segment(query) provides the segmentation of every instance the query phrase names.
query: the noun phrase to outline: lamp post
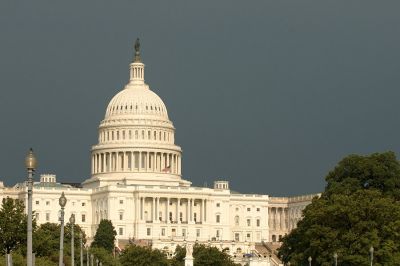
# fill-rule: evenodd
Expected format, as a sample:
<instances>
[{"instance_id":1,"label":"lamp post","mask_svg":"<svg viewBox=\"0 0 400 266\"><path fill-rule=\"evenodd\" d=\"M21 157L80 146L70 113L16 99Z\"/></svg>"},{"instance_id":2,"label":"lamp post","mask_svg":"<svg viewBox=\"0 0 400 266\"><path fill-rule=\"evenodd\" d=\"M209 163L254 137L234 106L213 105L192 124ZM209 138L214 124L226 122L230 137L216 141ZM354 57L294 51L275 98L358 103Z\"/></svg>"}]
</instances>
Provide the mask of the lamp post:
<instances>
[{"instance_id":1,"label":"lamp post","mask_svg":"<svg viewBox=\"0 0 400 266\"><path fill-rule=\"evenodd\" d=\"M61 208L60 217L61 230L60 231L60 244L59 261L59 266L63 266L63 251L64 233L64 210L67 200L63 191L62 194L60 198L59 199L59 204Z\"/></svg>"},{"instance_id":2,"label":"lamp post","mask_svg":"<svg viewBox=\"0 0 400 266\"><path fill-rule=\"evenodd\" d=\"M86 266L90 266L89 252L89 248L87 246L86 251Z\"/></svg>"},{"instance_id":3,"label":"lamp post","mask_svg":"<svg viewBox=\"0 0 400 266\"><path fill-rule=\"evenodd\" d=\"M71 266L74 266L74 230L75 218L75 214L71 214L69 221L70 222L71 230Z\"/></svg>"},{"instance_id":4,"label":"lamp post","mask_svg":"<svg viewBox=\"0 0 400 266\"><path fill-rule=\"evenodd\" d=\"M370 256L370 265L373 266L373 257L374 249L372 245L369 250Z\"/></svg>"},{"instance_id":5,"label":"lamp post","mask_svg":"<svg viewBox=\"0 0 400 266\"><path fill-rule=\"evenodd\" d=\"M28 178L27 182L28 186L28 207L27 228L27 266L32 266L33 264L32 249L32 196L33 176L34 172L37 166L37 162L35 156L34 156L32 148L31 148L25 160L25 165L28 172Z\"/></svg>"},{"instance_id":6,"label":"lamp post","mask_svg":"<svg viewBox=\"0 0 400 266\"><path fill-rule=\"evenodd\" d=\"M310 255L308 258L309 266L313 265L311 264L312 260L312 257Z\"/></svg>"},{"instance_id":7,"label":"lamp post","mask_svg":"<svg viewBox=\"0 0 400 266\"><path fill-rule=\"evenodd\" d=\"M337 255L336 251L333 255L335 266L337 266L338 253Z\"/></svg>"},{"instance_id":8,"label":"lamp post","mask_svg":"<svg viewBox=\"0 0 400 266\"><path fill-rule=\"evenodd\" d=\"M83 239L82 232L80 232L80 266L83 266Z\"/></svg>"}]
</instances>

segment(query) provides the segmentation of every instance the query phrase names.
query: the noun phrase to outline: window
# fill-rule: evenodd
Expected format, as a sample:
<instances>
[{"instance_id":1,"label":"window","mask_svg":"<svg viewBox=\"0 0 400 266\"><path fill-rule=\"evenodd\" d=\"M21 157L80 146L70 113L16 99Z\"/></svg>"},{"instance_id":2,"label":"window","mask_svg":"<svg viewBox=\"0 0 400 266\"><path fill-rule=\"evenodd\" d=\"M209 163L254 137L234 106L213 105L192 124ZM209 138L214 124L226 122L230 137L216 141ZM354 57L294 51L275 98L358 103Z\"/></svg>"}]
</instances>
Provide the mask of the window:
<instances>
[{"instance_id":1,"label":"window","mask_svg":"<svg viewBox=\"0 0 400 266\"><path fill-rule=\"evenodd\" d=\"M218 239L220 236L220 230L216 230L216 238Z\"/></svg>"},{"instance_id":2,"label":"window","mask_svg":"<svg viewBox=\"0 0 400 266\"><path fill-rule=\"evenodd\" d=\"M255 209L257 210L258 213L260 210L260 208Z\"/></svg>"},{"instance_id":3,"label":"window","mask_svg":"<svg viewBox=\"0 0 400 266\"><path fill-rule=\"evenodd\" d=\"M86 215L84 214L81 215L81 220L82 222L86 222Z\"/></svg>"},{"instance_id":4,"label":"window","mask_svg":"<svg viewBox=\"0 0 400 266\"><path fill-rule=\"evenodd\" d=\"M220 215L216 215L216 223L220 223Z\"/></svg>"},{"instance_id":5,"label":"window","mask_svg":"<svg viewBox=\"0 0 400 266\"><path fill-rule=\"evenodd\" d=\"M240 234L239 233L235 233L235 241L240 241Z\"/></svg>"},{"instance_id":6,"label":"window","mask_svg":"<svg viewBox=\"0 0 400 266\"><path fill-rule=\"evenodd\" d=\"M50 205L50 201L46 201L46 206Z\"/></svg>"},{"instance_id":7,"label":"window","mask_svg":"<svg viewBox=\"0 0 400 266\"><path fill-rule=\"evenodd\" d=\"M186 237L186 230L184 227L182 230L182 236L185 237Z\"/></svg>"},{"instance_id":8,"label":"window","mask_svg":"<svg viewBox=\"0 0 400 266\"><path fill-rule=\"evenodd\" d=\"M251 208L247 208L247 211L250 212L251 210Z\"/></svg>"},{"instance_id":9,"label":"window","mask_svg":"<svg viewBox=\"0 0 400 266\"><path fill-rule=\"evenodd\" d=\"M151 236L151 228L147 228L147 236Z\"/></svg>"},{"instance_id":10,"label":"window","mask_svg":"<svg viewBox=\"0 0 400 266\"><path fill-rule=\"evenodd\" d=\"M122 204L125 202L122 200L120 200L119 203Z\"/></svg>"},{"instance_id":11,"label":"window","mask_svg":"<svg viewBox=\"0 0 400 266\"><path fill-rule=\"evenodd\" d=\"M119 220L123 220L123 213L119 213Z\"/></svg>"},{"instance_id":12,"label":"window","mask_svg":"<svg viewBox=\"0 0 400 266\"><path fill-rule=\"evenodd\" d=\"M119 230L119 235L123 235L123 228L120 227Z\"/></svg>"},{"instance_id":13,"label":"window","mask_svg":"<svg viewBox=\"0 0 400 266\"><path fill-rule=\"evenodd\" d=\"M169 221L172 221L172 212L169 212Z\"/></svg>"},{"instance_id":14,"label":"window","mask_svg":"<svg viewBox=\"0 0 400 266\"><path fill-rule=\"evenodd\" d=\"M39 220L39 213L35 213L35 216L36 220Z\"/></svg>"},{"instance_id":15,"label":"window","mask_svg":"<svg viewBox=\"0 0 400 266\"><path fill-rule=\"evenodd\" d=\"M247 219L247 226L251 226L251 219Z\"/></svg>"},{"instance_id":16,"label":"window","mask_svg":"<svg viewBox=\"0 0 400 266\"><path fill-rule=\"evenodd\" d=\"M260 227L260 219L257 219L256 222L256 226L259 227Z\"/></svg>"},{"instance_id":17,"label":"window","mask_svg":"<svg viewBox=\"0 0 400 266\"><path fill-rule=\"evenodd\" d=\"M165 228L162 228L161 231L161 235L164 236L165 236Z\"/></svg>"},{"instance_id":18,"label":"window","mask_svg":"<svg viewBox=\"0 0 400 266\"><path fill-rule=\"evenodd\" d=\"M180 222L184 221L183 220L183 214L184 213L180 212Z\"/></svg>"},{"instance_id":19,"label":"window","mask_svg":"<svg viewBox=\"0 0 400 266\"><path fill-rule=\"evenodd\" d=\"M216 207L220 207L220 203L218 203L217 202Z\"/></svg>"},{"instance_id":20,"label":"window","mask_svg":"<svg viewBox=\"0 0 400 266\"><path fill-rule=\"evenodd\" d=\"M196 237L200 237L201 233L200 235L201 231L201 229L197 228L199 229L196 229Z\"/></svg>"},{"instance_id":21,"label":"window","mask_svg":"<svg viewBox=\"0 0 400 266\"><path fill-rule=\"evenodd\" d=\"M35 204L38 205L39 205L39 201L36 201Z\"/></svg>"},{"instance_id":22,"label":"window","mask_svg":"<svg viewBox=\"0 0 400 266\"><path fill-rule=\"evenodd\" d=\"M86 205L84 201L82 204L82 206L85 206Z\"/></svg>"},{"instance_id":23,"label":"window","mask_svg":"<svg viewBox=\"0 0 400 266\"><path fill-rule=\"evenodd\" d=\"M197 213L194 213L194 214L193 218L195 223L197 220Z\"/></svg>"},{"instance_id":24,"label":"window","mask_svg":"<svg viewBox=\"0 0 400 266\"><path fill-rule=\"evenodd\" d=\"M247 240L250 240L251 238L251 233L247 233L246 238L247 236Z\"/></svg>"},{"instance_id":25,"label":"window","mask_svg":"<svg viewBox=\"0 0 400 266\"><path fill-rule=\"evenodd\" d=\"M237 225L238 227L239 223L239 216L235 216L234 221L236 226Z\"/></svg>"},{"instance_id":26,"label":"window","mask_svg":"<svg viewBox=\"0 0 400 266\"><path fill-rule=\"evenodd\" d=\"M239 211L239 209L240 208L236 207L236 211Z\"/></svg>"},{"instance_id":27,"label":"window","mask_svg":"<svg viewBox=\"0 0 400 266\"><path fill-rule=\"evenodd\" d=\"M46 221L50 221L50 213L46 213Z\"/></svg>"}]
</instances>

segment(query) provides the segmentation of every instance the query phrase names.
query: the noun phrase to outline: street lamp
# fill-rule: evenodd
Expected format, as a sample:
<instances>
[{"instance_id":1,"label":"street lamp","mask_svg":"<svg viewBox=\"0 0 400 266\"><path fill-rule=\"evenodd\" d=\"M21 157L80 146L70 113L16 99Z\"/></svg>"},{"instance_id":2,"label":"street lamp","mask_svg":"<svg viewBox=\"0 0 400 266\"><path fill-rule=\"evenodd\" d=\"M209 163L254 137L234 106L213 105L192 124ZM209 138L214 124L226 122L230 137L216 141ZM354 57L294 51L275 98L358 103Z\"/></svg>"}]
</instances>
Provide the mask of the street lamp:
<instances>
[{"instance_id":1,"label":"street lamp","mask_svg":"<svg viewBox=\"0 0 400 266\"><path fill-rule=\"evenodd\" d=\"M75 214L71 214L69 221L70 222L71 230L71 266L74 266L74 230L75 218Z\"/></svg>"},{"instance_id":2,"label":"street lamp","mask_svg":"<svg viewBox=\"0 0 400 266\"><path fill-rule=\"evenodd\" d=\"M27 266L32 266L33 264L32 249L32 196L33 176L34 172L37 166L37 161L33 153L33 149L31 148L25 160L25 165L28 172L28 178L27 182L28 186L28 207L27 228Z\"/></svg>"},{"instance_id":3,"label":"street lamp","mask_svg":"<svg viewBox=\"0 0 400 266\"><path fill-rule=\"evenodd\" d=\"M60 198L59 199L59 204L61 208L60 217L61 230L60 231L60 244L59 261L59 266L63 266L63 250L64 232L64 209L67 202L64 192L62 192L62 194Z\"/></svg>"},{"instance_id":4,"label":"street lamp","mask_svg":"<svg viewBox=\"0 0 400 266\"><path fill-rule=\"evenodd\" d=\"M83 241L82 232L80 232L80 266L83 266Z\"/></svg>"},{"instance_id":5,"label":"street lamp","mask_svg":"<svg viewBox=\"0 0 400 266\"><path fill-rule=\"evenodd\" d=\"M335 264L335 266L337 266L338 253L337 255L336 251L333 255L334 260Z\"/></svg>"},{"instance_id":6,"label":"street lamp","mask_svg":"<svg viewBox=\"0 0 400 266\"><path fill-rule=\"evenodd\" d=\"M308 258L309 266L311 266L312 258L310 255Z\"/></svg>"},{"instance_id":7,"label":"street lamp","mask_svg":"<svg viewBox=\"0 0 400 266\"><path fill-rule=\"evenodd\" d=\"M370 256L370 265L373 266L373 257L374 249L372 245L369 250Z\"/></svg>"}]
</instances>

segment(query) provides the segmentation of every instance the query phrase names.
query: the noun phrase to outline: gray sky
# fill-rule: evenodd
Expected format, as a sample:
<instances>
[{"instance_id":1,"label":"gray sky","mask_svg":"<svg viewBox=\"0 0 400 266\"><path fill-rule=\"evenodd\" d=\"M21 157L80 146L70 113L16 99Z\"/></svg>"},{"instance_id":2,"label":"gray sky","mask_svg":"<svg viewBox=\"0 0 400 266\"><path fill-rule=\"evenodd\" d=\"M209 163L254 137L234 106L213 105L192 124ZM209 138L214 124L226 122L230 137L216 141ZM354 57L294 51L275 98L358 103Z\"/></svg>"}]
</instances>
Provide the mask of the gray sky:
<instances>
[{"instance_id":1,"label":"gray sky","mask_svg":"<svg viewBox=\"0 0 400 266\"><path fill-rule=\"evenodd\" d=\"M33 147L40 163L38 173L56 173L60 181L79 182L90 176L90 147L97 142L97 129L109 100L128 82L128 66L133 56L133 43L137 36L141 38L142 58L146 66L146 82L165 102L176 129L176 143L183 148L183 175L196 185L211 184L217 178L230 180L232 189L246 193L253 192L274 195L289 195L321 192L325 185L324 177L342 157L351 153L368 153L392 150L398 154L400 141L399 99L400 93L400 1L283 1L127 1L10 1L0 0L0 107L1 119L0 142L0 178L9 186L25 178L24 158L29 147Z\"/></svg>"}]
</instances>

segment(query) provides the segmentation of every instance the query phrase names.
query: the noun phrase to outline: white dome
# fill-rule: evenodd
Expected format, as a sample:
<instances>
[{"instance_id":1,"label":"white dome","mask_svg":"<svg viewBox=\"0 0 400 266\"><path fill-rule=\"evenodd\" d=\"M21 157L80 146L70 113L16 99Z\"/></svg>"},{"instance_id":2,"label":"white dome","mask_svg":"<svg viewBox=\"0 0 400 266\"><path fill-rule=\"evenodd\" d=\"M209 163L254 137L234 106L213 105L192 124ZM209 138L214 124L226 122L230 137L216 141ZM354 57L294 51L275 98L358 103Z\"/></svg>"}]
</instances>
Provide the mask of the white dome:
<instances>
[{"instance_id":1,"label":"white dome","mask_svg":"<svg viewBox=\"0 0 400 266\"><path fill-rule=\"evenodd\" d=\"M133 116L142 118L151 116L156 119L169 120L167 110L165 105L159 96L155 93L149 89L148 85L144 84L140 85L128 84L125 88L113 97L108 106L106 110L105 118L106 120L125 117L126 118L135 118L131 116Z\"/></svg>"}]
</instances>

